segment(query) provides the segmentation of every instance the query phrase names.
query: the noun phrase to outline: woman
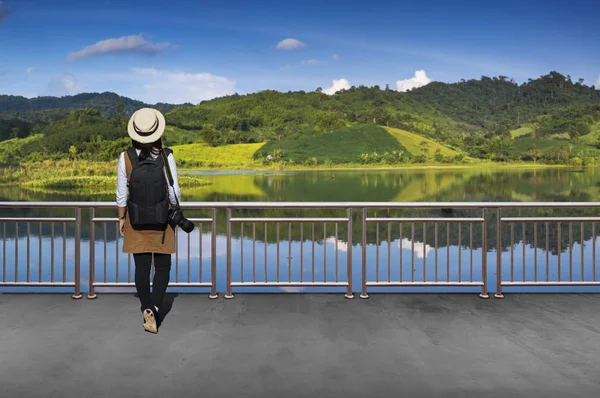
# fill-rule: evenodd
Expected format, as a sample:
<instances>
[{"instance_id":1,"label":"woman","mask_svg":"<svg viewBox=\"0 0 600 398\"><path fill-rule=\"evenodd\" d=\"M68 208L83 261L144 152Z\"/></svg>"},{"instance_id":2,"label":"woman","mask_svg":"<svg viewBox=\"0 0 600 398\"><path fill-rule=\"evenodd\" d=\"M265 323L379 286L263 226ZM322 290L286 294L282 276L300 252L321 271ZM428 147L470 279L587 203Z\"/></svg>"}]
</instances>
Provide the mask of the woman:
<instances>
[{"instance_id":1,"label":"woman","mask_svg":"<svg viewBox=\"0 0 600 398\"><path fill-rule=\"evenodd\" d=\"M117 195L118 214L120 225L120 232L124 239L122 252L133 254L135 265L135 283L144 319L144 329L151 333L157 333L162 317L161 308L170 277L171 263L171 256L175 251L175 235L174 228L167 226L152 229L140 227L137 223L143 210L149 208L133 202L139 198L143 201L148 197L161 196L167 211L170 204L176 204L180 197L180 193L175 162L171 151L162 149L161 138L165 129L165 118L159 111L149 108L143 108L134 113L128 122L128 134L131 138L133 147L121 153L118 164ZM163 172L165 179L162 183L160 177L149 180L139 176L153 169L158 173ZM141 186L140 181L151 181L155 184L162 184L158 194L154 195L155 189L151 185ZM172 187L168 182L168 174L164 167L164 158L167 159L172 178ZM150 291L150 274L153 259L155 271L152 293ZM159 212L160 216L153 215L164 220L164 211ZM133 209L134 226L130 217L131 209ZM133 167L137 168L132 180Z\"/></svg>"}]
</instances>

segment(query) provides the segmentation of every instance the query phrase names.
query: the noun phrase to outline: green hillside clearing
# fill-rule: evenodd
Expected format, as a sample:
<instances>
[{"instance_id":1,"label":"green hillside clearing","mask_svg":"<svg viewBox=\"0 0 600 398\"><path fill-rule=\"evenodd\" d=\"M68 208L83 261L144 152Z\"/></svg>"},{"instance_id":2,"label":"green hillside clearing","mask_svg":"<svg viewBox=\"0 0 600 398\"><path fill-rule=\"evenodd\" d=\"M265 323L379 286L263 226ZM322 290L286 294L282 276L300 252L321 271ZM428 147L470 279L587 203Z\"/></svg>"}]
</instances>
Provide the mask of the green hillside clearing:
<instances>
[{"instance_id":1,"label":"green hillside clearing","mask_svg":"<svg viewBox=\"0 0 600 398\"><path fill-rule=\"evenodd\" d=\"M167 146L171 146L182 145L187 144L200 143L204 142L202 138L201 132L197 130L186 130L173 126L166 126L163 138L164 142Z\"/></svg>"},{"instance_id":2,"label":"green hillside clearing","mask_svg":"<svg viewBox=\"0 0 600 398\"><path fill-rule=\"evenodd\" d=\"M422 149L427 147L429 154L433 155L439 149L443 156L453 157L459 154L458 152L420 135L396 128L386 128L386 130L404 146L411 154L416 155L422 154ZM426 144L422 145L420 144L424 141Z\"/></svg>"},{"instance_id":3,"label":"green hillside clearing","mask_svg":"<svg viewBox=\"0 0 600 398\"><path fill-rule=\"evenodd\" d=\"M527 126L524 126L517 129L510 131L511 137L514 139L519 137L524 136L531 134L532 130L531 127Z\"/></svg>"},{"instance_id":4,"label":"green hillside clearing","mask_svg":"<svg viewBox=\"0 0 600 398\"><path fill-rule=\"evenodd\" d=\"M257 156L273 155L277 151L282 151L287 161L302 162L309 161L314 158L320 163L329 161L338 164L357 163L361 161L361 155L376 153L381 154L394 152L409 152L399 142L382 127L371 124L367 124L343 128L326 134L295 139L286 139L271 141L266 144L261 149Z\"/></svg>"},{"instance_id":5,"label":"green hillside clearing","mask_svg":"<svg viewBox=\"0 0 600 398\"><path fill-rule=\"evenodd\" d=\"M253 156L256 151L260 150L264 143L250 144L233 144L216 147L212 147L205 143L197 143L195 144L178 145L170 147L173 151L175 157L182 167L220 167L243 166L249 165L255 163Z\"/></svg>"}]
</instances>

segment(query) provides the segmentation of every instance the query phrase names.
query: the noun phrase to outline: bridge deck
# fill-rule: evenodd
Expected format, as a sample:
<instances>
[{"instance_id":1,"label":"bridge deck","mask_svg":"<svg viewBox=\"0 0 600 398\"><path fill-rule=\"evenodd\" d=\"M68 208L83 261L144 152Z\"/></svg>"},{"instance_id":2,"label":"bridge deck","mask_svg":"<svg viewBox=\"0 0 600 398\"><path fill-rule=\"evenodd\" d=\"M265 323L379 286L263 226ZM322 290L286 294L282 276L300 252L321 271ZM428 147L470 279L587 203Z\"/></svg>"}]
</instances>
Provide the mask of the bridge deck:
<instances>
[{"instance_id":1,"label":"bridge deck","mask_svg":"<svg viewBox=\"0 0 600 398\"><path fill-rule=\"evenodd\" d=\"M237 294L235 300L209 300L203 295L169 296L174 303L158 335L143 333L137 298L130 294L103 294L96 300L72 301L69 295L0 294L0 384L3 397L164 397L187 396L228 397L380 397L387 396L428 397L594 397L600 390L600 296L587 294L509 295L503 300L481 300L473 295L373 295L367 300L347 300L339 295L298 295Z\"/></svg>"}]
</instances>

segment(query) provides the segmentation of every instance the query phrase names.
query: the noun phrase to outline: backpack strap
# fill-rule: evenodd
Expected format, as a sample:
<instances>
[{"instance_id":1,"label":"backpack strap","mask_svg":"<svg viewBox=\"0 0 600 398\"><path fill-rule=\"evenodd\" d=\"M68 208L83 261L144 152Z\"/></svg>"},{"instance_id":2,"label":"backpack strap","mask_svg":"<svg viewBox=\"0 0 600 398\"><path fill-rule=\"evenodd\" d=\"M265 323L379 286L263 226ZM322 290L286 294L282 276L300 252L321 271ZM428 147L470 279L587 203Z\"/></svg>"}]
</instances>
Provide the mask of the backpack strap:
<instances>
[{"instance_id":1,"label":"backpack strap","mask_svg":"<svg viewBox=\"0 0 600 398\"><path fill-rule=\"evenodd\" d=\"M173 183L174 184L172 175L168 161L168 157L171 153L172 155L172 150L168 148L163 148L162 151L164 155L162 156L161 157L163 162L163 166L167 169L165 171L167 175L168 179L168 183L173 187Z\"/></svg>"},{"instance_id":2,"label":"backpack strap","mask_svg":"<svg viewBox=\"0 0 600 398\"><path fill-rule=\"evenodd\" d=\"M131 155L130 155L129 151L126 152L124 156L125 160L125 165L127 177L127 181L129 182L130 177L133 167L131 159Z\"/></svg>"},{"instance_id":3,"label":"backpack strap","mask_svg":"<svg viewBox=\"0 0 600 398\"><path fill-rule=\"evenodd\" d=\"M128 154L133 167L135 167L139 165L139 158L137 154L136 149L133 147L129 147L127 150L127 154Z\"/></svg>"}]
</instances>

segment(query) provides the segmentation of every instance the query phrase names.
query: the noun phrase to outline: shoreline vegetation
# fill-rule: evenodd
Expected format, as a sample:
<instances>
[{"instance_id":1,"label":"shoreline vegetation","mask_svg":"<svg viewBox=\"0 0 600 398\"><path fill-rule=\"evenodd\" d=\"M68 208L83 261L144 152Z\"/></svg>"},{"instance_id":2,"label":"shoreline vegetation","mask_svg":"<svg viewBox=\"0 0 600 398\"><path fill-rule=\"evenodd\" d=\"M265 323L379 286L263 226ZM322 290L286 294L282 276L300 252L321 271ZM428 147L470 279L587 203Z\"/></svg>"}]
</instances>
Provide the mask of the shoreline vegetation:
<instances>
[{"instance_id":1,"label":"shoreline vegetation","mask_svg":"<svg viewBox=\"0 0 600 398\"><path fill-rule=\"evenodd\" d=\"M117 161L109 162L85 161L69 161L65 160L53 161L48 160L42 162L26 163L19 166L0 169L0 186L17 186L36 191L93 190L97 193L115 193L117 178ZM183 174L179 176L180 188L200 187L210 185L210 181L194 175Z\"/></svg>"},{"instance_id":2,"label":"shoreline vegetation","mask_svg":"<svg viewBox=\"0 0 600 398\"><path fill-rule=\"evenodd\" d=\"M0 168L0 186L19 186L26 189L37 191L88 190L93 188L96 193L113 193L116 185L117 161L110 162L92 161L68 161L64 160L54 161L47 161L23 164L17 167ZM409 170L486 169L490 170L503 169L529 169L572 168L581 169L582 165L549 164L525 162L501 162L479 161L471 159L467 162L458 164L437 163L433 162L423 163L407 163L390 165L384 164L324 164L311 166L305 165L287 165L280 163L265 165L258 163L234 166L230 165L219 167L206 167L202 168L178 166L180 188L196 188L211 185L211 181L190 172L213 172L217 171L230 172L240 171L259 172L314 171L404 171ZM582 167L595 167L596 165L588 164Z\"/></svg>"}]
</instances>

